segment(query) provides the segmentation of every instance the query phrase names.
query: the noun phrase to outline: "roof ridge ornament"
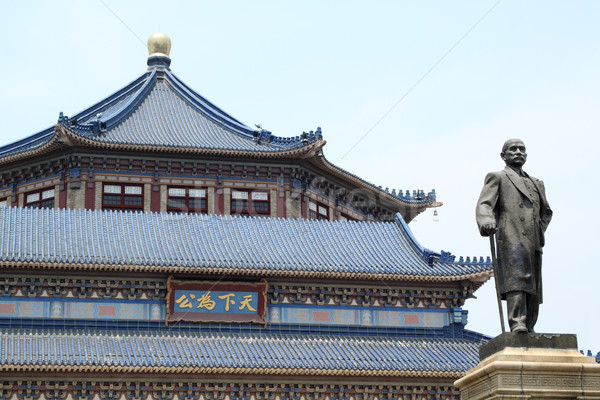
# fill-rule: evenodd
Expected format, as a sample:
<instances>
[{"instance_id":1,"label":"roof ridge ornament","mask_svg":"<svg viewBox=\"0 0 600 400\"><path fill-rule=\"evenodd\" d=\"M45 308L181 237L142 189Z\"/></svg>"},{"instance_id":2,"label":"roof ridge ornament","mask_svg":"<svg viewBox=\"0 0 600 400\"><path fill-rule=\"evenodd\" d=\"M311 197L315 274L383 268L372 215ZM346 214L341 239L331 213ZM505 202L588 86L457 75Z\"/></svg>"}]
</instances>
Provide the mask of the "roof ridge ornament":
<instances>
[{"instance_id":1,"label":"roof ridge ornament","mask_svg":"<svg viewBox=\"0 0 600 400\"><path fill-rule=\"evenodd\" d=\"M147 62L149 67L166 68L170 67L171 60L170 58L171 42L170 38L165 34L161 32L156 32L148 38L147 44L149 55Z\"/></svg>"}]
</instances>

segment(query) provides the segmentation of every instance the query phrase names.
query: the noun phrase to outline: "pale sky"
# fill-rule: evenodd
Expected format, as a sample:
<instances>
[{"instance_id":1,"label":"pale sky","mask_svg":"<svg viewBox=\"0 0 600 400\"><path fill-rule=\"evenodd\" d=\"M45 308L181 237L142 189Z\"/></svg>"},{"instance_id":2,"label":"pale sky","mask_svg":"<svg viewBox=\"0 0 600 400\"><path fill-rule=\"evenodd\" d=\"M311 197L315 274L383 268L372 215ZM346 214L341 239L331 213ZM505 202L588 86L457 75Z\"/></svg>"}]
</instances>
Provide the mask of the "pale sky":
<instances>
[{"instance_id":1,"label":"pale sky","mask_svg":"<svg viewBox=\"0 0 600 400\"><path fill-rule=\"evenodd\" d=\"M473 212L486 172L504 168L499 155L503 141L516 136L527 144L529 159L524 169L545 182L548 199L554 211L544 251L544 301L536 328L538 332L578 334L579 349L600 351L600 267L598 261L598 167L596 161L600 131L600 1L425 1L234 2L89 0L85 1L5 1L0 1L0 32L4 38L0 68L3 78L0 100L0 146L25 137L55 124L60 111L71 116L114 92L146 72L146 40L154 31L162 31L172 38L171 70L188 85L248 126L258 123L278 136L295 136L321 125L326 140L325 155L331 162L375 184L398 189L437 189L440 221L434 223L430 209L409 225L424 247L470 257L489 256L489 241L478 234ZM494 336L500 332L493 281L487 282L465 306L469 311L468 329Z\"/></svg>"}]
</instances>

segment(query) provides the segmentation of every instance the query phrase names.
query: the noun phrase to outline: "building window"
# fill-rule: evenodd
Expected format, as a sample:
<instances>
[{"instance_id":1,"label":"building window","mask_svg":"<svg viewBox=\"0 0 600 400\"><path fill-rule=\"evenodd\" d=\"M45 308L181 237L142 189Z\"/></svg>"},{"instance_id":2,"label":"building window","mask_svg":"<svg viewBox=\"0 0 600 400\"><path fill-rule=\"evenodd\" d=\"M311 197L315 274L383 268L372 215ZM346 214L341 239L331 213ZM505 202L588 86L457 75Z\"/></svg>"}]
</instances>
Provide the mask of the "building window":
<instances>
[{"instance_id":1,"label":"building window","mask_svg":"<svg viewBox=\"0 0 600 400\"><path fill-rule=\"evenodd\" d=\"M167 212L172 213L207 213L207 189L190 188L170 187L168 188L167 205Z\"/></svg>"},{"instance_id":2,"label":"building window","mask_svg":"<svg viewBox=\"0 0 600 400\"><path fill-rule=\"evenodd\" d=\"M339 219L339 220L344 221L355 221L355 218L352 217L347 214L343 213L341 213Z\"/></svg>"},{"instance_id":3,"label":"building window","mask_svg":"<svg viewBox=\"0 0 600 400\"><path fill-rule=\"evenodd\" d=\"M265 191L250 191L232 190L231 195L231 214L252 215L270 215L270 206L269 193Z\"/></svg>"},{"instance_id":4,"label":"building window","mask_svg":"<svg viewBox=\"0 0 600 400\"><path fill-rule=\"evenodd\" d=\"M0 208L4 208L9 206L10 202L9 204L9 199L4 199L0 200Z\"/></svg>"},{"instance_id":5,"label":"building window","mask_svg":"<svg viewBox=\"0 0 600 400\"><path fill-rule=\"evenodd\" d=\"M102 208L106 210L138 210L143 211L143 189L141 185L119 184L105 184L103 187Z\"/></svg>"},{"instance_id":6,"label":"building window","mask_svg":"<svg viewBox=\"0 0 600 400\"><path fill-rule=\"evenodd\" d=\"M54 208L55 200L55 193L54 189L44 189L38 191L26 193L25 196L25 208Z\"/></svg>"},{"instance_id":7,"label":"building window","mask_svg":"<svg viewBox=\"0 0 600 400\"><path fill-rule=\"evenodd\" d=\"M316 202L309 201L309 219L329 220L329 207L324 204Z\"/></svg>"}]
</instances>

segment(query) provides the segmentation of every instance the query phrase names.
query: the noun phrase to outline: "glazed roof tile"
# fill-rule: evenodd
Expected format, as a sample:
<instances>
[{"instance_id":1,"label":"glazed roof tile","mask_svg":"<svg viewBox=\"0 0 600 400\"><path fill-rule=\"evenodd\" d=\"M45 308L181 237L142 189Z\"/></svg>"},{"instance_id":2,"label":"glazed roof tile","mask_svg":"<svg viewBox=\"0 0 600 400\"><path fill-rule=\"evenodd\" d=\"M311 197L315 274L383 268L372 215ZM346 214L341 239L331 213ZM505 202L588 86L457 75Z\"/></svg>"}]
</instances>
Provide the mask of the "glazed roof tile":
<instances>
[{"instance_id":1,"label":"glazed roof tile","mask_svg":"<svg viewBox=\"0 0 600 400\"><path fill-rule=\"evenodd\" d=\"M424 373L463 373L477 365L479 343L463 339L342 336L233 333L186 333L79 331L8 330L0 331L0 369L10 369L14 366L79 366L141 367L208 368L215 370L223 368L246 370L259 369L283 370L287 369L318 370L381 371L412 371Z\"/></svg>"},{"instance_id":2,"label":"glazed roof tile","mask_svg":"<svg viewBox=\"0 0 600 400\"><path fill-rule=\"evenodd\" d=\"M179 271L201 268L219 272L230 272L236 274L310 274L305 276L333 276L340 273L368 278L384 275L394 279L418 279L428 277L444 280L464 279L469 276L489 276L492 268L489 261L471 259L455 261L448 253L438 254L424 248L418 243L399 214L394 222L330 221L229 216L59 209L38 209L7 207L0 210L0 262L58 263L67 264L127 266L151 266L165 272L175 268Z\"/></svg>"},{"instance_id":3,"label":"glazed roof tile","mask_svg":"<svg viewBox=\"0 0 600 400\"><path fill-rule=\"evenodd\" d=\"M112 95L70 118L61 115L58 123L76 134L93 142L136 145L163 146L178 148L188 148L248 151L261 153L278 152L302 147L322 138L319 133L308 134L306 138L296 137L278 137L265 130L248 127L226 113L192 90L168 70L149 69L151 70ZM54 129L50 128L25 139L0 148L0 158L10 155L32 150L50 141L54 134Z\"/></svg>"},{"instance_id":4,"label":"glazed roof tile","mask_svg":"<svg viewBox=\"0 0 600 400\"><path fill-rule=\"evenodd\" d=\"M76 132L100 142L181 147L188 147L266 152L279 151L287 147L278 143L254 141L254 133L258 129L253 129L243 124L216 107L186 86L167 70L159 79L153 70L146 80L118 97L124 97L114 104L110 100L86 111L70 128ZM95 120L105 125L97 135L93 132ZM299 140L295 145L301 145Z\"/></svg>"}]
</instances>

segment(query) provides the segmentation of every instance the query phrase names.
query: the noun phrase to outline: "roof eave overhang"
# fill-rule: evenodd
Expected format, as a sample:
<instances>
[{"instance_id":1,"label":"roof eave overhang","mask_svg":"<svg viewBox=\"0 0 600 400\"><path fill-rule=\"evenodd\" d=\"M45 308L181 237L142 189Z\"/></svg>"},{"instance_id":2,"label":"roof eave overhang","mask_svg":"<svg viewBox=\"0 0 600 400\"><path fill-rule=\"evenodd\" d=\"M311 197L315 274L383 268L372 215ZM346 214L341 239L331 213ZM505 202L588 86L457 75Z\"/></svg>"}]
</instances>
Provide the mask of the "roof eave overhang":
<instances>
[{"instance_id":1,"label":"roof eave overhang","mask_svg":"<svg viewBox=\"0 0 600 400\"><path fill-rule=\"evenodd\" d=\"M269 158L275 159L282 158L305 158L310 157L317 153L327 142L323 140L319 140L311 143L304 146L288 150L266 151L256 151L228 149L174 146L146 144L138 144L102 142L80 135L64 126L59 124L55 126L55 130L68 138L70 143L74 145L107 150L144 152L171 153L200 155L215 156Z\"/></svg>"},{"instance_id":2,"label":"roof eave overhang","mask_svg":"<svg viewBox=\"0 0 600 400\"><path fill-rule=\"evenodd\" d=\"M378 197L382 204L388 207L393 208L396 212L400 212L407 223L413 220L419 214L429 208L438 207L442 206L444 202L435 201L414 203L402 200L358 178L338 167L332 164L321 154L318 153L308 159L312 164L326 170L333 175L355 186L377 193Z\"/></svg>"},{"instance_id":3,"label":"roof eave overhang","mask_svg":"<svg viewBox=\"0 0 600 400\"><path fill-rule=\"evenodd\" d=\"M256 377L260 376L305 377L320 377L341 378L345 377L360 378L386 378L390 377L444 379L457 379L464 376L466 372L456 371L430 371L408 370L376 369L337 369L283 368L239 367L178 366L132 366L110 365L73 365L65 364L57 365L5 364L0 366L0 370L4 373L50 373L54 375L68 373L81 373L108 374L112 376L120 374L169 375L173 374L187 376L210 375L221 376L225 375L252 376Z\"/></svg>"},{"instance_id":4,"label":"roof eave overhang","mask_svg":"<svg viewBox=\"0 0 600 400\"><path fill-rule=\"evenodd\" d=\"M283 278L368 281L449 283L462 281L483 282L488 280L494 273L491 269L468 274L454 275L419 275L397 274L318 271L300 270L281 270L250 268L222 267L206 267L150 265L115 264L95 263L38 262L25 261L0 261L0 268L17 268L47 270L59 270L97 272L148 273L186 275L209 275L266 278Z\"/></svg>"},{"instance_id":5,"label":"roof eave overhang","mask_svg":"<svg viewBox=\"0 0 600 400\"><path fill-rule=\"evenodd\" d=\"M54 135L45 144L34 149L6 156L0 159L0 166L39 156L64 147L76 146L107 150L161 153L172 153L196 155L238 157L269 159L309 158L317 154L326 143L326 140L318 140L303 146L288 150L266 151L257 151L211 148L189 147L142 144L130 144L102 142L81 135L60 124L56 124Z\"/></svg>"},{"instance_id":6,"label":"roof eave overhang","mask_svg":"<svg viewBox=\"0 0 600 400\"><path fill-rule=\"evenodd\" d=\"M68 145L69 144L64 142L64 138L56 131L54 133L47 142L33 149L21 152L8 155L0 158L0 165L6 165L30 158L38 157L39 156L59 149Z\"/></svg>"}]
</instances>

